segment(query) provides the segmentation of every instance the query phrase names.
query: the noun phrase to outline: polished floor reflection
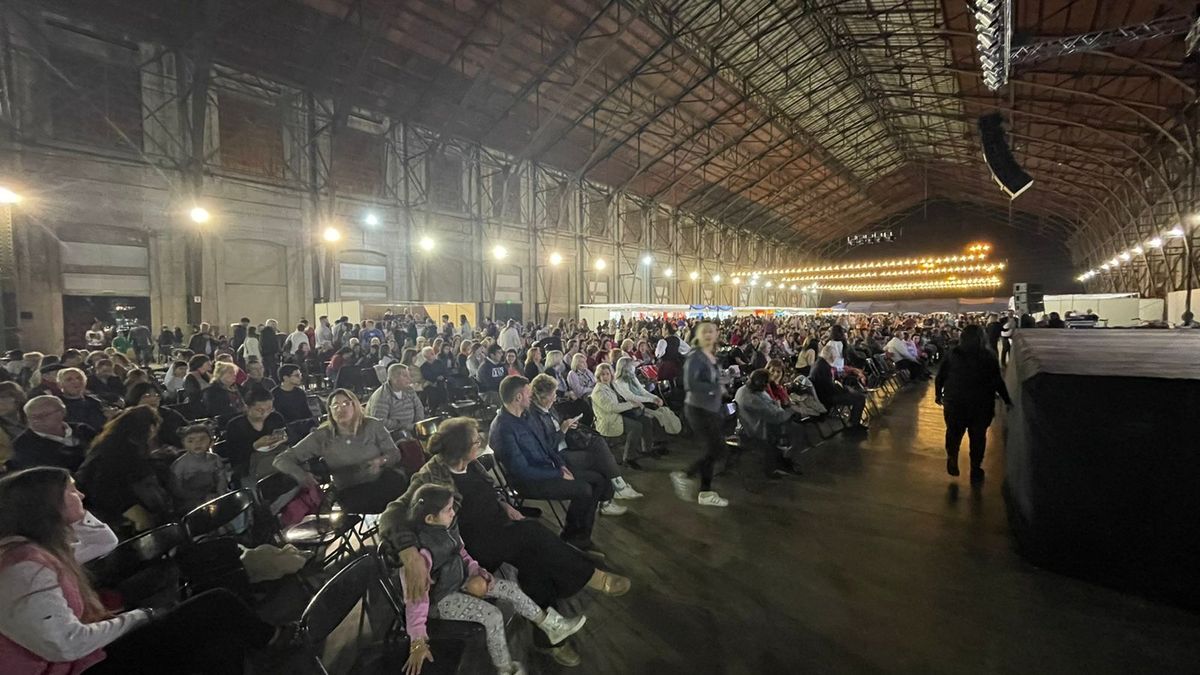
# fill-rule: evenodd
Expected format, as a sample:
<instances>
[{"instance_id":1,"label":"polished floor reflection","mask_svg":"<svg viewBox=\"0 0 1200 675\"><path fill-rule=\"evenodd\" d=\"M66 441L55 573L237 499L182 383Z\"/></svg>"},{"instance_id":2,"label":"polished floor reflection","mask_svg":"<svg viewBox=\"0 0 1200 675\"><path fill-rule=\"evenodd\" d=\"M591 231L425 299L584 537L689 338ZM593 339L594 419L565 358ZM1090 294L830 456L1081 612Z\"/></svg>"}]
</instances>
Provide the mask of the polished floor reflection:
<instances>
[{"instance_id":1,"label":"polished floor reflection","mask_svg":"<svg viewBox=\"0 0 1200 675\"><path fill-rule=\"evenodd\" d=\"M980 490L944 474L942 411L933 403L928 384L915 384L898 395L865 439L837 438L803 454L804 478L766 487L737 477L718 478L716 489L733 501L730 509L704 509L677 500L670 491L667 472L684 464L693 451L682 442L668 459L627 476L648 497L634 503L629 515L603 520L594 538L608 552L612 567L634 579L634 592L617 599L582 597L578 603L590 616L576 643L585 663L571 673L798 673L802 672L1023 673L1174 673L1200 670L1200 616L1034 568L1015 555L1000 490L1003 474L1003 423L993 426L985 468L989 477ZM561 672L540 654L529 661L534 672Z\"/></svg>"}]
</instances>

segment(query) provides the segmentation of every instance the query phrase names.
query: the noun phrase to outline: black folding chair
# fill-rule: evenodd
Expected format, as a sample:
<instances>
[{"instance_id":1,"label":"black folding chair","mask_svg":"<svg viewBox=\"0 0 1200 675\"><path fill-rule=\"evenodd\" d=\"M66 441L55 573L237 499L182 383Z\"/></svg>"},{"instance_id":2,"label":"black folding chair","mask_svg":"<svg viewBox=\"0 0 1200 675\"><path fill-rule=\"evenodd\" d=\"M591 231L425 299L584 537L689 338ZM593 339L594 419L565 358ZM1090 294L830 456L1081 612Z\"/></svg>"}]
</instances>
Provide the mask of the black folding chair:
<instances>
[{"instance_id":1,"label":"black folding chair","mask_svg":"<svg viewBox=\"0 0 1200 675\"><path fill-rule=\"evenodd\" d=\"M196 507L182 518L181 523L192 541L202 541L216 534L243 514L250 514L255 505L254 493L247 488L227 493ZM246 532L250 529L247 521Z\"/></svg>"},{"instance_id":2,"label":"black folding chair","mask_svg":"<svg viewBox=\"0 0 1200 675\"><path fill-rule=\"evenodd\" d=\"M395 673L399 665L407 660L410 639L403 627L404 613L397 590L391 582L386 569L374 551L369 551L353 559L324 584L311 600L302 615L300 622L307 649L312 660L322 674L330 675L319 655L322 644L362 601L362 618L370 612L370 590L377 587L394 613L392 626L381 639L377 637L368 644L361 644L365 620L359 619L358 643L353 651L355 659L346 672L364 675ZM468 642L483 640L483 628L479 624L432 619L427 622L433 661L424 664L422 675L440 675L458 673ZM467 672L482 672L470 668Z\"/></svg>"},{"instance_id":3,"label":"black folding chair","mask_svg":"<svg viewBox=\"0 0 1200 675\"><path fill-rule=\"evenodd\" d=\"M139 606L142 601L168 589L177 583L177 578L167 572L172 565L170 558L173 551L188 538L184 527L178 523L170 523L146 531L132 538L121 542L109 553L84 565L98 588L119 590L127 607Z\"/></svg>"},{"instance_id":4,"label":"black folding chair","mask_svg":"<svg viewBox=\"0 0 1200 675\"><path fill-rule=\"evenodd\" d=\"M298 487L298 483L289 475L282 473L273 473L259 480L256 487L260 507L271 516L270 525L275 539L284 544L290 544L300 549L319 553L322 567L354 550L350 538L351 533L361 520L359 516L338 511L308 515L298 523L285 528L280 525L278 517L283 506L276 507L275 503ZM329 551L336 542L337 547Z\"/></svg>"},{"instance_id":5,"label":"black folding chair","mask_svg":"<svg viewBox=\"0 0 1200 675\"><path fill-rule=\"evenodd\" d=\"M428 441L437 431L441 422L448 418L444 416L433 416L416 422L414 426L414 434L417 440L421 442L423 446L427 445Z\"/></svg>"}]
</instances>

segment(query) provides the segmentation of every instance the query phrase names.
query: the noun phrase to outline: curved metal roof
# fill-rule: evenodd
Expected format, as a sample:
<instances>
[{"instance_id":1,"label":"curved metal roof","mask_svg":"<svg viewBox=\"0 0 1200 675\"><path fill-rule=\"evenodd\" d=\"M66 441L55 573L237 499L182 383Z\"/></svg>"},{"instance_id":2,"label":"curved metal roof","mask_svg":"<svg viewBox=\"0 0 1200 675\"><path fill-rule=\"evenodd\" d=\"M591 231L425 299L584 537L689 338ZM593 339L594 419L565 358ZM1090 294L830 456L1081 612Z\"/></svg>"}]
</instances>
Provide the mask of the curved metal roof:
<instances>
[{"instance_id":1,"label":"curved metal roof","mask_svg":"<svg viewBox=\"0 0 1200 675\"><path fill-rule=\"evenodd\" d=\"M1015 155L1037 182L1012 204L1015 227L1033 221L1073 244L1085 257L1179 187L1182 168L1196 163L1195 64L1185 63L1182 35L1117 44L1093 52L1062 50L1054 57L1014 67L1008 86L994 93L982 84L970 3L961 0L249 0L242 2L210 0L221 16L214 38L214 60L337 96L349 104L421 123L443 135L470 138L524 160L537 160L566 172L747 228L809 250L831 253L851 235L929 199L968 201L1007 214L1009 200L991 183L973 123L982 114L998 109L1008 116ZM1030 43L1176 16L1193 18L1194 6L1180 0L1031 0L1016 3L1015 40ZM86 10L174 41L196 37L182 0L94 0Z\"/></svg>"}]
</instances>

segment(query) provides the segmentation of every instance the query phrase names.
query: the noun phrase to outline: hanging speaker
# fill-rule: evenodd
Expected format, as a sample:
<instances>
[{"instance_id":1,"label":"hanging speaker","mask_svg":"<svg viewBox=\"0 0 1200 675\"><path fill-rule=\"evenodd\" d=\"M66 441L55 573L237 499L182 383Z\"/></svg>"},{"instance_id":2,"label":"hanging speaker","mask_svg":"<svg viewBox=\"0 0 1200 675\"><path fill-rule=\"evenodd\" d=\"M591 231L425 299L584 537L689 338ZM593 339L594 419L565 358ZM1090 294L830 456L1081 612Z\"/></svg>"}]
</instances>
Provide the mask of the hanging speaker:
<instances>
[{"instance_id":1,"label":"hanging speaker","mask_svg":"<svg viewBox=\"0 0 1200 675\"><path fill-rule=\"evenodd\" d=\"M1013 156L1003 126L1004 120L1001 114L997 112L980 117L978 121L984 157L995 181L1010 198L1014 199L1030 187L1033 183L1032 177L1022 169Z\"/></svg>"}]
</instances>

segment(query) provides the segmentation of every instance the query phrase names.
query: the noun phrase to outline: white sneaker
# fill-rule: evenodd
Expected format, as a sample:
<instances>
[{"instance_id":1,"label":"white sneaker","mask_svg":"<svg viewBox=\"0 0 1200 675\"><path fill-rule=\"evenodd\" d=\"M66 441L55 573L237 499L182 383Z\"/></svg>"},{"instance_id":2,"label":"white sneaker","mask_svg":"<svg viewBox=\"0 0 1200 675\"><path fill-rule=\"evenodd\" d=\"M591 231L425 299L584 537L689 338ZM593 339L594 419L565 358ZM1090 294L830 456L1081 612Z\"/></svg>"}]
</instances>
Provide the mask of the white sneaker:
<instances>
[{"instance_id":1,"label":"white sneaker","mask_svg":"<svg viewBox=\"0 0 1200 675\"><path fill-rule=\"evenodd\" d=\"M568 619L562 616L553 608L547 608L546 612L547 616L538 627L545 633L551 644L558 644L581 629L586 621L586 616L582 614L574 618Z\"/></svg>"},{"instance_id":2,"label":"white sneaker","mask_svg":"<svg viewBox=\"0 0 1200 675\"><path fill-rule=\"evenodd\" d=\"M497 668L500 675L527 675L527 672L521 663L516 661L510 661L507 666L501 666Z\"/></svg>"},{"instance_id":3,"label":"white sneaker","mask_svg":"<svg viewBox=\"0 0 1200 675\"><path fill-rule=\"evenodd\" d=\"M685 501L691 501L695 498L691 495L695 494L696 486L695 481L687 477L686 473L682 471L672 471L670 477L675 493L681 499Z\"/></svg>"},{"instance_id":4,"label":"white sneaker","mask_svg":"<svg viewBox=\"0 0 1200 675\"><path fill-rule=\"evenodd\" d=\"M724 507L728 506L729 503L727 499L721 497L714 491L704 491L699 493L697 501L701 505L707 506Z\"/></svg>"},{"instance_id":5,"label":"white sneaker","mask_svg":"<svg viewBox=\"0 0 1200 675\"><path fill-rule=\"evenodd\" d=\"M611 516L617 516L625 514L628 511L627 507L617 504L612 501L607 501L602 503L599 510L602 515Z\"/></svg>"},{"instance_id":6,"label":"white sneaker","mask_svg":"<svg viewBox=\"0 0 1200 675\"><path fill-rule=\"evenodd\" d=\"M615 492L614 497L616 499L627 499L625 500L641 498L645 495L635 490L630 484L626 483L625 485Z\"/></svg>"}]
</instances>

